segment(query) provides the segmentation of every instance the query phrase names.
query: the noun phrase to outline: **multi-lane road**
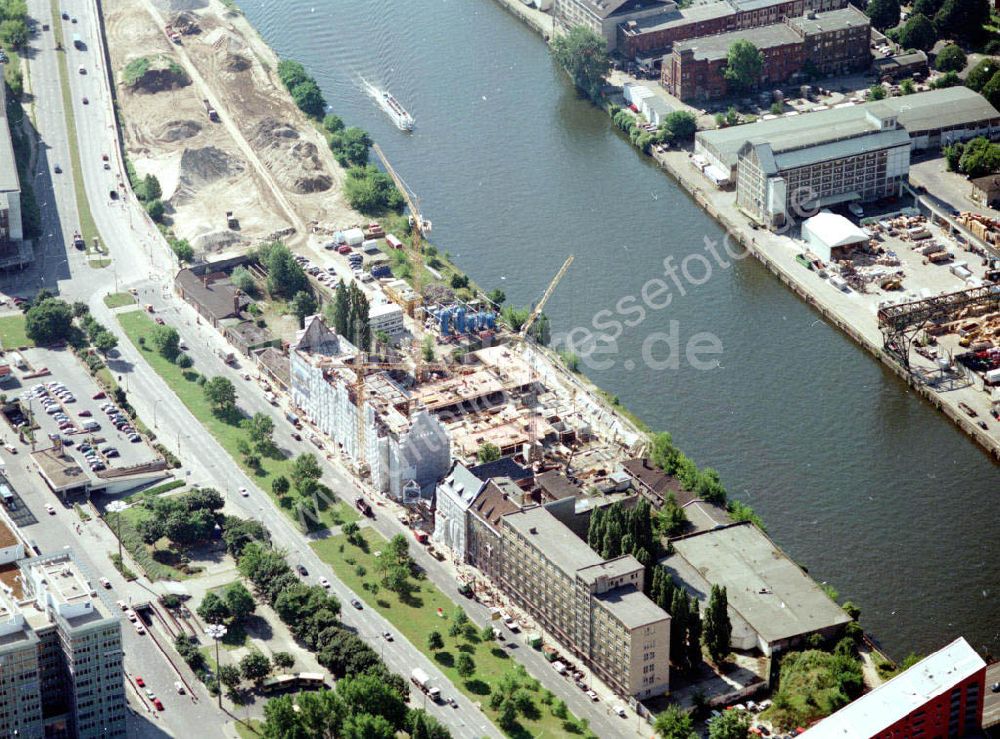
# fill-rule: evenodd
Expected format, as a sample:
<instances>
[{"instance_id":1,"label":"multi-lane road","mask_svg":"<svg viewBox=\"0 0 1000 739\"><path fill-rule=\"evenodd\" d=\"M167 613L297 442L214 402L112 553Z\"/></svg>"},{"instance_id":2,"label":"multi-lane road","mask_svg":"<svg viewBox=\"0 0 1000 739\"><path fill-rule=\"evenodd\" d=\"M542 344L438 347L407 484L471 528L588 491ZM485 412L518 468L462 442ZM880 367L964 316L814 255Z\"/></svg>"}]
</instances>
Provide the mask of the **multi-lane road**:
<instances>
[{"instance_id":1,"label":"multi-lane road","mask_svg":"<svg viewBox=\"0 0 1000 739\"><path fill-rule=\"evenodd\" d=\"M4 292L28 296L41 286L57 290L65 299L87 301L93 314L120 338L119 357L108 366L123 377L133 404L148 424L155 416L159 438L181 454L186 479L233 493L227 500L234 511L259 519L270 529L274 543L288 551L291 562L305 564L313 578L324 575L332 582L332 591L345 603L355 596L313 552L305 537L240 468L184 406L134 348L101 298L110 291L136 288L143 303L151 303L181 332L200 371L216 374L229 373L238 389L240 406L250 413L262 411L275 418L277 444L294 454L314 449L294 440L280 412L266 402L261 388L221 362L213 350L224 345L222 337L197 321L195 311L175 297L170 287L176 266L165 242L136 202L126 195L114 201L108 194L125 174L117 148L110 95L93 0L62 0L58 6L78 22L62 20L65 49L57 52L53 30L39 32L32 41L29 70L40 148L34 181L46 231L36 244L37 263L23 274L0 281ZM428 709L458 737L500 736L481 711L453 687L436 666L400 634L394 641L377 645L390 669L407 676L415 666L427 671L446 697L456 697L459 706L426 704ZM65 54L83 178L93 218L112 259L111 266L97 270L68 241L79 222L59 74L60 54ZM539 653L520 648L513 655L601 736L632 734L639 725L610 714L608 701L593 705L578 689L554 673ZM150 731L199 735L209 723L227 721L212 701L202 700L181 711L169 711L142 725ZM126 669L172 686L174 670L147 638L144 642L126 623ZM38 525L46 541L84 549L84 563L94 571L108 569L107 553L86 545L87 528L77 535L66 511ZM476 622L485 623L489 615L484 607L459 597L453 577L422 549L414 546L414 556L436 584L465 607ZM381 633L395 630L375 611L345 609L343 621L368 640L381 640ZM321 458L326 483L335 491L356 491L357 484L344 469ZM39 25L53 22L49 1L29 0L29 10ZM406 530L394 517L381 514L373 524L386 537ZM113 572L116 591L144 599L147 594L137 585L129 586ZM73 48L72 33L81 35L85 49ZM39 511L43 493L27 502ZM247 499L234 494L240 486L251 491ZM31 484L26 469L15 483ZM102 156L108 154L110 169L104 169Z\"/></svg>"}]
</instances>

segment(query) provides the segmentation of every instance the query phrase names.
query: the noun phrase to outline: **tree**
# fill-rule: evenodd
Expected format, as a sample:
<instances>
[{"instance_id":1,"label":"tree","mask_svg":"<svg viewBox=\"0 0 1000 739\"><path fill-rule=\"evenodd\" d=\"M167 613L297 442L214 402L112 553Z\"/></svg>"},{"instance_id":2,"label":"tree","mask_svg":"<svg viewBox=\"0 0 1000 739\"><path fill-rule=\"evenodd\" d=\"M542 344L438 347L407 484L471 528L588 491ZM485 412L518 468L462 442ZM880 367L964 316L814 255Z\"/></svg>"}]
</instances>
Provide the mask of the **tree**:
<instances>
[{"instance_id":1,"label":"tree","mask_svg":"<svg viewBox=\"0 0 1000 739\"><path fill-rule=\"evenodd\" d=\"M161 200L157 199L146 201L145 206L147 213L152 220L157 223L161 222L165 214L165 205Z\"/></svg>"},{"instance_id":2,"label":"tree","mask_svg":"<svg viewBox=\"0 0 1000 739\"><path fill-rule=\"evenodd\" d=\"M938 54L935 60L935 68L940 71L945 72L961 72L965 67L967 63L967 57L962 48L955 44L949 44L942 49Z\"/></svg>"},{"instance_id":3,"label":"tree","mask_svg":"<svg viewBox=\"0 0 1000 739\"><path fill-rule=\"evenodd\" d=\"M187 369L193 366L193 360L188 354L182 353L175 358L175 363L179 368L183 369Z\"/></svg>"},{"instance_id":4,"label":"tree","mask_svg":"<svg viewBox=\"0 0 1000 739\"><path fill-rule=\"evenodd\" d=\"M912 79L907 78L903 80L900 84L900 90L902 95L910 95L915 93L916 89L914 83Z\"/></svg>"},{"instance_id":5,"label":"tree","mask_svg":"<svg viewBox=\"0 0 1000 739\"><path fill-rule=\"evenodd\" d=\"M238 623L243 621L255 612L256 606L253 597L247 589L242 583L237 582L230 585L224 593L224 602L233 620Z\"/></svg>"},{"instance_id":6,"label":"tree","mask_svg":"<svg viewBox=\"0 0 1000 739\"><path fill-rule=\"evenodd\" d=\"M291 653L284 651L277 651L272 655L272 659L274 666L283 669L289 669L293 667L295 663L295 657Z\"/></svg>"},{"instance_id":7,"label":"tree","mask_svg":"<svg viewBox=\"0 0 1000 739\"><path fill-rule=\"evenodd\" d=\"M235 268L231 274L230 279L231 284L243 293L249 295L255 295L257 291L256 282L247 268L241 265Z\"/></svg>"},{"instance_id":8,"label":"tree","mask_svg":"<svg viewBox=\"0 0 1000 739\"><path fill-rule=\"evenodd\" d=\"M394 739L396 732L392 725L382 716L374 716L368 713L359 713L346 716L337 735L341 739Z\"/></svg>"},{"instance_id":9,"label":"tree","mask_svg":"<svg viewBox=\"0 0 1000 739\"><path fill-rule=\"evenodd\" d=\"M1000 102L1000 71L998 71L982 89L981 93L995 108Z\"/></svg>"},{"instance_id":10,"label":"tree","mask_svg":"<svg viewBox=\"0 0 1000 739\"><path fill-rule=\"evenodd\" d=\"M241 424L248 434L250 441L259 452L263 452L269 449L273 446L273 441L272 437L274 429L274 424L271 418L265 412L259 412L254 414L251 418L244 420Z\"/></svg>"},{"instance_id":11,"label":"tree","mask_svg":"<svg viewBox=\"0 0 1000 739\"><path fill-rule=\"evenodd\" d=\"M343 190L352 207L367 215L379 215L388 211L397 212L401 210L404 203L402 196L389 176L373 165L358 164L349 168ZM368 151L364 150L366 159Z\"/></svg>"},{"instance_id":12,"label":"tree","mask_svg":"<svg viewBox=\"0 0 1000 739\"><path fill-rule=\"evenodd\" d=\"M506 296L505 291L499 288L495 288L487 293L486 297L498 310L506 301Z\"/></svg>"},{"instance_id":13,"label":"tree","mask_svg":"<svg viewBox=\"0 0 1000 739\"><path fill-rule=\"evenodd\" d=\"M883 100L887 95L885 88L880 84L873 84L868 91L868 100L873 101Z\"/></svg>"},{"instance_id":14,"label":"tree","mask_svg":"<svg viewBox=\"0 0 1000 739\"><path fill-rule=\"evenodd\" d=\"M193 261L194 257L194 250L190 243L185 239L170 239L169 243L179 262L184 262L189 263Z\"/></svg>"},{"instance_id":15,"label":"tree","mask_svg":"<svg viewBox=\"0 0 1000 739\"><path fill-rule=\"evenodd\" d=\"M218 667L218 675L220 683L231 690L238 688L242 680L240 669L236 665L226 664Z\"/></svg>"},{"instance_id":16,"label":"tree","mask_svg":"<svg viewBox=\"0 0 1000 739\"><path fill-rule=\"evenodd\" d=\"M992 58L985 58L980 61L970 70L965 79L965 85L976 92L980 92L993 77L1000 68L996 59Z\"/></svg>"},{"instance_id":17,"label":"tree","mask_svg":"<svg viewBox=\"0 0 1000 739\"><path fill-rule=\"evenodd\" d=\"M108 331L101 331L96 336L93 341L95 348L102 353L106 354L118 345L118 339L115 335Z\"/></svg>"},{"instance_id":18,"label":"tree","mask_svg":"<svg viewBox=\"0 0 1000 739\"><path fill-rule=\"evenodd\" d=\"M279 498L285 495L289 492L290 486L289 479L282 475L279 475L272 480L271 490L274 495Z\"/></svg>"},{"instance_id":19,"label":"tree","mask_svg":"<svg viewBox=\"0 0 1000 739\"><path fill-rule=\"evenodd\" d=\"M582 92L595 101L599 96L600 89L610 69L610 61L607 51L607 43L604 38L584 26L575 26L566 34L558 37L551 43L551 51L556 61L568 72L574 83Z\"/></svg>"},{"instance_id":20,"label":"tree","mask_svg":"<svg viewBox=\"0 0 1000 739\"><path fill-rule=\"evenodd\" d=\"M40 301L36 300L26 313L25 331L27 336L38 345L43 346L66 340L72 333L72 316L71 307L65 302L56 298L46 297Z\"/></svg>"},{"instance_id":21,"label":"tree","mask_svg":"<svg viewBox=\"0 0 1000 739\"><path fill-rule=\"evenodd\" d=\"M311 117L316 118L323 116L326 106L326 102L317 84L314 80L310 79L305 81L300 82L290 89L291 96L297 107Z\"/></svg>"},{"instance_id":22,"label":"tree","mask_svg":"<svg viewBox=\"0 0 1000 739\"><path fill-rule=\"evenodd\" d=\"M279 78L288 90L310 78L303 65L297 61L289 60L281 60L278 65L277 70Z\"/></svg>"},{"instance_id":23,"label":"tree","mask_svg":"<svg viewBox=\"0 0 1000 739\"><path fill-rule=\"evenodd\" d=\"M428 649L432 651L439 651L444 648L444 644L442 636L439 631L432 631L428 634L427 641Z\"/></svg>"},{"instance_id":24,"label":"tree","mask_svg":"<svg viewBox=\"0 0 1000 739\"><path fill-rule=\"evenodd\" d=\"M156 200L161 198L162 194L162 188L157 178L154 174L150 173L143 178L142 187L146 200Z\"/></svg>"},{"instance_id":25,"label":"tree","mask_svg":"<svg viewBox=\"0 0 1000 739\"><path fill-rule=\"evenodd\" d=\"M475 665L473 660L467 652L461 652L458 657L456 664L456 668L459 676L467 679L473 675L475 671Z\"/></svg>"},{"instance_id":26,"label":"tree","mask_svg":"<svg viewBox=\"0 0 1000 739\"><path fill-rule=\"evenodd\" d=\"M957 169L971 178L976 178L1000 171L1000 145L991 143L984 137L979 137L965 143L961 150L961 156ZM987 87L995 85L992 80Z\"/></svg>"},{"instance_id":27,"label":"tree","mask_svg":"<svg viewBox=\"0 0 1000 739\"><path fill-rule=\"evenodd\" d=\"M292 312L298 319L300 328L304 326L304 322L307 317L316 313L318 306L317 300L310 291L303 290L295 294L292 300L291 307Z\"/></svg>"},{"instance_id":28,"label":"tree","mask_svg":"<svg viewBox=\"0 0 1000 739\"><path fill-rule=\"evenodd\" d=\"M18 49L24 46L28 38L29 32L25 21L21 19L11 19L9 18L0 22L0 41L5 47Z\"/></svg>"},{"instance_id":29,"label":"tree","mask_svg":"<svg viewBox=\"0 0 1000 739\"><path fill-rule=\"evenodd\" d=\"M289 299L301 291L309 290L309 282L302 268L294 259L292 254L287 247L279 243L273 243L266 248L263 262L267 272L267 289L270 296Z\"/></svg>"},{"instance_id":30,"label":"tree","mask_svg":"<svg viewBox=\"0 0 1000 739\"><path fill-rule=\"evenodd\" d=\"M354 674L338 681L336 691L343 701L349 712L356 713L366 712L384 718L393 728L402 729L406 721L407 709L405 700L409 695L400 695L391 683L378 674Z\"/></svg>"},{"instance_id":31,"label":"tree","mask_svg":"<svg viewBox=\"0 0 1000 739\"><path fill-rule=\"evenodd\" d=\"M946 0L933 18L934 26L940 37L960 39L970 43L976 43L987 37L986 25L990 22L991 14L991 3L987 0Z\"/></svg>"},{"instance_id":32,"label":"tree","mask_svg":"<svg viewBox=\"0 0 1000 739\"><path fill-rule=\"evenodd\" d=\"M217 376L208 380L203 387L204 394L206 399L215 412L228 412L234 409L236 404L236 391L232 382L227 378L221 376Z\"/></svg>"},{"instance_id":33,"label":"tree","mask_svg":"<svg viewBox=\"0 0 1000 739\"><path fill-rule=\"evenodd\" d=\"M477 452L477 461L480 463L486 463L498 460L501 458L501 449L491 442L483 442L480 446Z\"/></svg>"},{"instance_id":34,"label":"tree","mask_svg":"<svg viewBox=\"0 0 1000 739\"><path fill-rule=\"evenodd\" d=\"M729 46L724 74L731 90L738 93L754 89L760 80L763 68L764 55L751 41L740 39Z\"/></svg>"},{"instance_id":35,"label":"tree","mask_svg":"<svg viewBox=\"0 0 1000 739\"><path fill-rule=\"evenodd\" d=\"M315 456L310 453L304 453L295 458L289 473L292 484L300 495L307 497L315 493L317 482L322 475L322 471Z\"/></svg>"},{"instance_id":36,"label":"tree","mask_svg":"<svg viewBox=\"0 0 1000 739\"><path fill-rule=\"evenodd\" d=\"M701 639L703 627L697 598L688 598L688 611L685 662L686 669L689 673L695 671L702 661L702 646Z\"/></svg>"},{"instance_id":37,"label":"tree","mask_svg":"<svg viewBox=\"0 0 1000 739\"><path fill-rule=\"evenodd\" d=\"M269 658L256 648L252 648L240 661L239 665L242 676L253 683L258 684L263 681L271 671L271 664Z\"/></svg>"},{"instance_id":38,"label":"tree","mask_svg":"<svg viewBox=\"0 0 1000 739\"><path fill-rule=\"evenodd\" d=\"M157 325L152 329L150 340L152 345L160 355L169 361L173 362L180 352L180 337L176 329L170 326L162 325Z\"/></svg>"},{"instance_id":39,"label":"tree","mask_svg":"<svg viewBox=\"0 0 1000 739\"><path fill-rule=\"evenodd\" d=\"M658 714L654 723L654 730L661 739L691 739L697 736L691 716L677 705L671 705Z\"/></svg>"},{"instance_id":40,"label":"tree","mask_svg":"<svg viewBox=\"0 0 1000 739\"><path fill-rule=\"evenodd\" d=\"M238 559L249 542L257 542L270 543L270 534L263 524L253 519L244 519L234 516L226 516L223 525L223 539L228 553Z\"/></svg>"},{"instance_id":41,"label":"tree","mask_svg":"<svg viewBox=\"0 0 1000 739\"><path fill-rule=\"evenodd\" d=\"M214 592L210 592L205 595L197 610L198 616L205 622L209 624L219 624L228 620L231 615L228 607L225 601Z\"/></svg>"},{"instance_id":42,"label":"tree","mask_svg":"<svg viewBox=\"0 0 1000 739\"><path fill-rule=\"evenodd\" d=\"M881 32L898 25L900 19L900 5L899 0L871 0L865 12L871 20L872 25Z\"/></svg>"},{"instance_id":43,"label":"tree","mask_svg":"<svg viewBox=\"0 0 1000 739\"><path fill-rule=\"evenodd\" d=\"M713 584L703 623L703 640L713 660L718 664L729 655L732 630L728 612L728 601L726 588Z\"/></svg>"},{"instance_id":44,"label":"tree","mask_svg":"<svg viewBox=\"0 0 1000 739\"><path fill-rule=\"evenodd\" d=\"M939 89L958 86L962 85L962 81L956 72L950 71L933 80L930 84L931 89Z\"/></svg>"},{"instance_id":45,"label":"tree","mask_svg":"<svg viewBox=\"0 0 1000 739\"><path fill-rule=\"evenodd\" d=\"M327 113L324 117L322 123L324 130L330 133L336 133L343 130L345 127L343 120L338 116L332 113Z\"/></svg>"},{"instance_id":46,"label":"tree","mask_svg":"<svg viewBox=\"0 0 1000 739\"><path fill-rule=\"evenodd\" d=\"M687 516L683 509L679 505L674 493L670 492L665 503L657 515L657 524L661 532L668 537L677 536L684 530L687 524Z\"/></svg>"},{"instance_id":47,"label":"tree","mask_svg":"<svg viewBox=\"0 0 1000 739\"><path fill-rule=\"evenodd\" d=\"M368 163L369 151L372 141L369 135L361 128L352 126L332 134L330 138L330 148L338 162L343 166L363 166Z\"/></svg>"},{"instance_id":48,"label":"tree","mask_svg":"<svg viewBox=\"0 0 1000 739\"><path fill-rule=\"evenodd\" d=\"M421 353L422 357L425 362L433 362L435 358L435 341L433 336L428 333L423 340L421 348Z\"/></svg>"},{"instance_id":49,"label":"tree","mask_svg":"<svg viewBox=\"0 0 1000 739\"><path fill-rule=\"evenodd\" d=\"M908 17L899 32L898 43L908 50L914 48L926 51L933 47L938 37L934 26L929 18L922 14L917 13Z\"/></svg>"},{"instance_id":50,"label":"tree","mask_svg":"<svg viewBox=\"0 0 1000 739\"><path fill-rule=\"evenodd\" d=\"M749 735L750 719L748 713L732 710L734 711L723 711L721 715L712 720L709 726L709 739L747 739ZM877 0L872 0L874 4Z\"/></svg>"},{"instance_id":51,"label":"tree","mask_svg":"<svg viewBox=\"0 0 1000 739\"><path fill-rule=\"evenodd\" d=\"M944 0L915 0L910 8L913 13L919 13L923 14L929 18L932 18L943 5Z\"/></svg>"}]
</instances>

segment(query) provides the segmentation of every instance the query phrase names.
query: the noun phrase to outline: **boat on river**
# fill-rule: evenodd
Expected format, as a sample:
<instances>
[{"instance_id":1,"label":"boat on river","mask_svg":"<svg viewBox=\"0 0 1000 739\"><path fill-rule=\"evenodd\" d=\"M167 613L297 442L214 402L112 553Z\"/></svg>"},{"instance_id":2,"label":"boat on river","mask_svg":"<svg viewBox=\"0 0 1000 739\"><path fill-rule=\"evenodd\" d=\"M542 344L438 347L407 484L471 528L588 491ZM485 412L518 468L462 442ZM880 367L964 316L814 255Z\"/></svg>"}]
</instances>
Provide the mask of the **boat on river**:
<instances>
[{"instance_id":1,"label":"boat on river","mask_svg":"<svg viewBox=\"0 0 1000 739\"><path fill-rule=\"evenodd\" d=\"M403 131L412 131L416 123L413 118L403 107L388 91L377 87L366 80L362 80L366 91L389 117L398 128Z\"/></svg>"}]
</instances>

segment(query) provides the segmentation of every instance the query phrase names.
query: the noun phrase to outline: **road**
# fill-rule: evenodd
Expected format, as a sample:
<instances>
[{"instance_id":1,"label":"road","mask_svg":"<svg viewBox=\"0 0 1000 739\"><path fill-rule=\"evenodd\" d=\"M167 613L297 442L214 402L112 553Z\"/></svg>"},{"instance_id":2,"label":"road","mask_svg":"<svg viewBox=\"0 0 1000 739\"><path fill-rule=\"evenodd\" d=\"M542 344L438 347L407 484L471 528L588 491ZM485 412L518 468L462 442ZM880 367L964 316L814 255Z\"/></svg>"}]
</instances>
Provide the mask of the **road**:
<instances>
[{"instance_id":1,"label":"road","mask_svg":"<svg viewBox=\"0 0 1000 739\"><path fill-rule=\"evenodd\" d=\"M291 430L279 411L266 402L258 384L245 382L213 354L213 347L227 346L217 332L197 323L193 309L175 298L170 287L176 265L164 240L129 194L116 201L107 196L125 171L118 157L111 104L97 32L96 12L89 0L62 0L60 7L79 20L76 25L63 20L67 42L75 31L84 38L85 51L66 46L66 53L85 186L95 222L114 262L106 269L95 269L86 264L86 257L66 244L78 221L58 70L58 54L51 31L38 33L29 56L32 88L37 100L39 135L44 145L35 184L46 227L38 263L28 273L34 280L12 279L3 285L8 293L29 295L39 286L56 287L65 299L87 301L95 317L120 337L120 357L108 364L121 377L133 404L148 424L155 417L159 438L182 457L186 478L228 492L242 486L251 491L247 499L230 494L229 504L266 524L276 545L289 551L291 561L304 563L313 576L325 575L332 582L332 590L345 604L355 596L313 552L306 538L234 462L135 350L102 299L107 292L136 287L141 301L155 304L188 340L193 358L203 373L230 374L239 390L240 405L249 413L264 411L276 421L276 443L293 453L316 450L291 438ZM385 643L379 635L393 628L379 614L367 608L360 612L346 608L343 622L370 641L377 641L388 667L405 676L417 665L427 671L446 697L456 696L458 708L428 704L428 710L451 729L456 737L501 736L476 706L456 690L434 664L400 634L393 643ZM513 655L601 736L629 734L639 724L610 714L610 700L594 705L568 681L555 674L539 652L519 648ZM452 575L422 548L412 547L415 558L439 588L464 607L480 626L488 621L488 609L459 595ZM163 717L173 734L196 732L207 724L202 709L217 723L223 718L202 701L200 711L168 712ZM356 490L358 485L344 468L322 459L325 483L335 490ZM392 516L381 514L372 526L388 537L407 530ZM169 665L151 654L133 664L127 656L125 668L150 671L154 661L169 674ZM40 25L51 21L49 5L43 0L30 0L29 9ZM64 171L61 175L50 174L56 156ZM102 169L102 155L109 154L111 169ZM75 72L82 64L87 74Z\"/></svg>"}]
</instances>

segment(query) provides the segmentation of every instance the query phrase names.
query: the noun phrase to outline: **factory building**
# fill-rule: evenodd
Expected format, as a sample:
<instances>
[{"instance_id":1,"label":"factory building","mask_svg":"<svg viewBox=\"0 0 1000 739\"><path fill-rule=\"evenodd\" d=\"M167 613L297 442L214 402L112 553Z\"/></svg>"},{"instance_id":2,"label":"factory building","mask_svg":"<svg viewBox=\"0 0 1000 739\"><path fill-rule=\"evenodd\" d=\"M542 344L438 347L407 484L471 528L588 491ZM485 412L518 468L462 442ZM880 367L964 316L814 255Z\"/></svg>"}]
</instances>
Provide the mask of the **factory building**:
<instances>
[{"instance_id":1,"label":"factory building","mask_svg":"<svg viewBox=\"0 0 1000 739\"><path fill-rule=\"evenodd\" d=\"M500 588L574 655L583 660L594 673L620 694L641 699L665 693L669 686L669 644L670 616L643 595L644 566L630 555L604 561L545 507L536 506L502 516L500 520L501 541Z\"/></svg>"}]
</instances>

